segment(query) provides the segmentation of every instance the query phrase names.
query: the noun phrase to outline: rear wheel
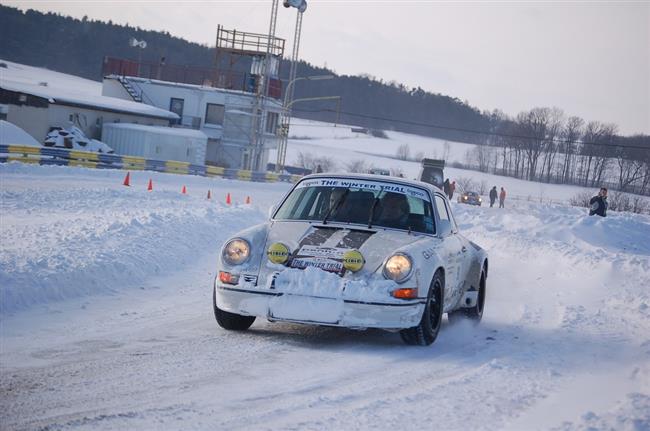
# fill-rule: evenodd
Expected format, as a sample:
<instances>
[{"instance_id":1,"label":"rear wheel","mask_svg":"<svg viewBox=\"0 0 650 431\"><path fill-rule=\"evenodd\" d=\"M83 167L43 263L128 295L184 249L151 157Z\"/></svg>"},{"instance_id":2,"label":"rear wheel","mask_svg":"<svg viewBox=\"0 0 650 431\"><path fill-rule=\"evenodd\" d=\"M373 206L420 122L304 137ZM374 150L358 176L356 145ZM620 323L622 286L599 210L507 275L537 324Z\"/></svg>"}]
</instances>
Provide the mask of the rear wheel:
<instances>
[{"instance_id":1,"label":"rear wheel","mask_svg":"<svg viewBox=\"0 0 650 431\"><path fill-rule=\"evenodd\" d=\"M216 303L216 292L213 288L213 308L215 317L219 325L223 328L229 330L241 331L246 330L252 325L256 318L255 316L244 316L237 314L228 312L219 308Z\"/></svg>"},{"instance_id":2,"label":"rear wheel","mask_svg":"<svg viewBox=\"0 0 650 431\"><path fill-rule=\"evenodd\" d=\"M482 318L484 308L486 293L486 282L485 271L482 271L479 284L478 297L475 306L468 308L460 308L448 313L448 318L451 324L464 319L470 320L477 324L479 323Z\"/></svg>"},{"instance_id":3,"label":"rear wheel","mask_svg":"<svg viewBox=\"0 0 650 431\"><path fill-rule=\"evenodd\" d=\"M431 283L427 297L425 309L419 325L414 327L401 330L400 333L402 339L406 344L426 346L432 344L436 339L440 329L443 311L443 300L444 278L440 272L436 272Z\"/></svg>"}]
</instances>

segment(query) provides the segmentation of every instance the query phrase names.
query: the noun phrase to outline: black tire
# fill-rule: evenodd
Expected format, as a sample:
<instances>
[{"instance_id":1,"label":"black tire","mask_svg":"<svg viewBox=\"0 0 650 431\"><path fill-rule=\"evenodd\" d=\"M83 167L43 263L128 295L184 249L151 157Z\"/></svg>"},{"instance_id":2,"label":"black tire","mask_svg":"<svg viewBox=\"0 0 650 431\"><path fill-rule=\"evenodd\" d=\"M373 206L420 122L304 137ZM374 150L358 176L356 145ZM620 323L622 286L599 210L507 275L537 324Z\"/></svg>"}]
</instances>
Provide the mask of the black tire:
<instances>
[{"instance_id":1,"label":"black tire","mask_svg":"<svg viewBox=\"0 0 650 431\"><path fill-rule=\"evenodd\" d=\"M451 324L455 323L461 320L469 320L477 324L481 321L483 315L486 293L486 282L485 271L482 270L479 284L478 297L476 305L470 308L460 308L448 313L448 319Z\"/></svg>"},{"instance_id":2,"label":"black tire","mask_svg":"<svg viewBox=\"0 0 650 431\"><path fill-rule=\"evenodd\" d=\"M216 292L213 288L213 306L214 314L218 324L223 328L227 330L241 331L246 330L252 325L256 318L255 316L244 316L222 310L216 305Z\"/></svg>"},{"instance_id":3,"label":"black tire","mask_svg":"<svg viewBox=\"0 0 650 431\"><path fill-rule=\"evenodd\" d=\"M431 345L437 337L440 329L442 319L443 309L444 276L438 270L433 278L428 292L425 309L421 320L418 326L401 330L400 333L402 340L409 345L417 345L424 346Z\"/></svg>"}]
</instances>

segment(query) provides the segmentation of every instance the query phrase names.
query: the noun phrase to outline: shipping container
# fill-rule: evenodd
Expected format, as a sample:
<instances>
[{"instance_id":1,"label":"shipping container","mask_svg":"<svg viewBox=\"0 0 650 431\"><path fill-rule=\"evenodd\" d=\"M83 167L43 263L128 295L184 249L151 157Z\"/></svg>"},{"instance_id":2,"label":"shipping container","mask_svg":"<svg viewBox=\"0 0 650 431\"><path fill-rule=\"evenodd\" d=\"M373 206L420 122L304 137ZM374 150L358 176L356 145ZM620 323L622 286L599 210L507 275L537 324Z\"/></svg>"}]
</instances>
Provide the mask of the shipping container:
<instances>
[{"instance_id":1,"label":"shipping container","mask_svg":"<svg viewBox=\"0 0 650 431\"><path fill-rule=\"evenodd\" d=\"M147 159L180 161L195 164L204 165L206 157L207 135L199 130L180 128L147 126L143 125L126 123L103 124L102 135L102 141L114 149L115 154L142 157Z\"/></svg>"}]
</instances>

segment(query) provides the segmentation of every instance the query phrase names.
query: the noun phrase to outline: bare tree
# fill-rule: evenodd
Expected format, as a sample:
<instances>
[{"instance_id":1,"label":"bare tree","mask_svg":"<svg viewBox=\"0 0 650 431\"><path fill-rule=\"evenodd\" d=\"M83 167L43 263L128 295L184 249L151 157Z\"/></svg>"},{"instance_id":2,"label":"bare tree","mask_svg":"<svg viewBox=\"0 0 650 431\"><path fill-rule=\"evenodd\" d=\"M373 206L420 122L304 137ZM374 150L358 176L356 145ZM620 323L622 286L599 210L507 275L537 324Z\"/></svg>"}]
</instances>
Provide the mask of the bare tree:
<instances>
[{"instance_id":1,"label":"bare tree","mask_svg":"<svg viewBox=\"0 0 650 431\"><path fill-rule=\"evenodd\" d=\"M396 154L397 158L401 160L408 160L410 156L410 148L408 144L403 144L398 147Z\"/></svg>"},{"instance_id":2,"label":"bare tree","mask_svg":"<svg viewBox=\"0 0 650 431\"><path fill-rule=\"evenodd\" d=\"M345 168L346 172L353 173L364 173L368 172L369 168L367 164L364 160L356 159L358 160L353 160L348 162L345 164Z\"/></svg>"},{"instance_id":3,"label":"bare tree","mask_svg":"<svg viewBox=\"0 0 650 431\"><path fill-rule=\"evenodd\" d=\"M476 188L476 183L472 178L466 177L460 177L456 179L456 183L460 192L463 193L470 191L475 191L477 187Z\"/></svg>"},{"instance_id":4,"label":"bare tree","mask_svg":"<svg viewBox=\"0 0 650 431\"><path fill-rule=\"evenodd\" d=\"M445 141L443 147L443 160L448 160L450 156L450 145L448 141Z\"/></svg>"},{"instance_id":5,"label":"bare tree","mask_svg":"<svg viewBox=\"0 0 650 431\"><path fill-rule=\"evenodd\" d=\"M573 116L568 119L562 132L561 136L564 141L563 148L564 158L561 176L563 182L567 182L573 180L574 171L573 167L574 157L578 149L578 141L582 136L584 125L584 121L581 117Z\"/></svg>"}]
</instances>

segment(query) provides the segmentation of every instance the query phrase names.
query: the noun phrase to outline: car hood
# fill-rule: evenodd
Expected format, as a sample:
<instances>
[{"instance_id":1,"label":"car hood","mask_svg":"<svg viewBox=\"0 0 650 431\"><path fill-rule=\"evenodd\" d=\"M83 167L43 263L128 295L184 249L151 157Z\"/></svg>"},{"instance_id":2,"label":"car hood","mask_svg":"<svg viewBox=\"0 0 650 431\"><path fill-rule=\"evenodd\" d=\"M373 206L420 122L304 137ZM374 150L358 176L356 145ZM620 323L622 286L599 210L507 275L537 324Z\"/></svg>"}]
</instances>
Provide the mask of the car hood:
<instances>
[{"instance_id":1,"label":"car hood","mask_svg":"<svg viewBox=\"0 0 650 431\"><path fill-rule=\"evenodd\" d=\"M385 259L397 251L405 251L424 239L429 237L421 234L389 229L379 228L367 229L362 226L344 225L333 223L327 225L296 221L275 221L270 225L265 246L266 251L271 244L281 243L288 247L290 252L289 266L298 267L297 262L341 262L343 254L350 250L358 250L362 255L365 262L363 268L357 273L362 274L375 273L381 266ZM267 260L268 267L276 267Z\"/></svg>"}]
</instances>

